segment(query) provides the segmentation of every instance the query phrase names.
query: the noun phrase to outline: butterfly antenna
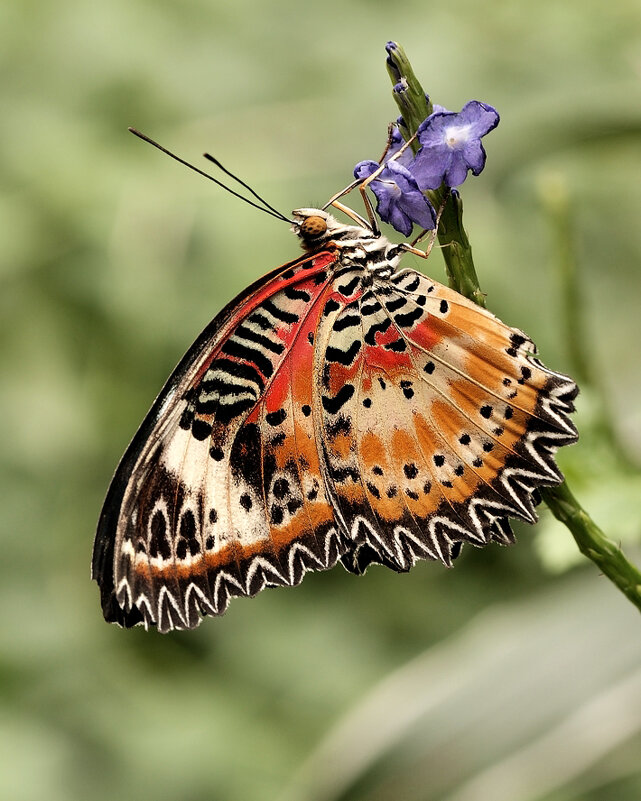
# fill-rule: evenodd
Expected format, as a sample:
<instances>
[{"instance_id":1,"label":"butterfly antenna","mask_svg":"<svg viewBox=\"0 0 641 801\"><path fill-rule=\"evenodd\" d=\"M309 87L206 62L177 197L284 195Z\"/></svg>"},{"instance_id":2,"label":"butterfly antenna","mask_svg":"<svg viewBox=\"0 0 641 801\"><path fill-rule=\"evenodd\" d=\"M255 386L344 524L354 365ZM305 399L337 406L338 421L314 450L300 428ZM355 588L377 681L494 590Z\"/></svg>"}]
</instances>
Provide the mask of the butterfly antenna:
<instances>
[{"instance_id":1,"label":"butterfly antenna","mask_svg":"<svg viewBox=\"0 0 641 801\"><path fill-rule=\"evenodd\" d=\"M217 158L208 153L204 153L203 156L218 167L221 171L234 180L247 190L268 209L277 214L282 218L286 220L287 218L270 204L249 185L225 167L223 165Z\"/></svg>"},{"instance_id":2,"label":"butterfly antenna","mask_svg":"<svg viewBox=\"0 0 641 801\"><path fill-rule=\"evenodd\" d=\"M133 134L144 141L152 145L167 155L195 172L210 180L231 194L255 208L273 216L280 220L290 223L294 222L275 210L259 205L248 198L242 195L212 176L173 153L143 133L132 127L127 128Z\"/></svg>"}]
</instances>

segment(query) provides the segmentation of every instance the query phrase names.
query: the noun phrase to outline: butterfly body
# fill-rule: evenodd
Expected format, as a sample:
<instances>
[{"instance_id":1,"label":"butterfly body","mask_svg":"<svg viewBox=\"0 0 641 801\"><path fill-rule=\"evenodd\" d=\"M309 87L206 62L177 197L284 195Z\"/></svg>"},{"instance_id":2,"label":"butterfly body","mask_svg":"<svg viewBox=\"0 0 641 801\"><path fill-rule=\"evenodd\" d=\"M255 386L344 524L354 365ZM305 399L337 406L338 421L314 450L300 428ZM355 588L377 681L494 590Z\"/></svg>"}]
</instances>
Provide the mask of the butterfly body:
<instances>
[{"instance_id":1,"label":"butterfly body","mask_svg":"<svg viewBox=\"0 0 641 801\"><path fill-rule=\"evenodd\" d=\"M563 479L552 457L556 448L577 438L568 417L577 388L571 380L542 366L535 358L532 341L460 295L413 270L398 269L404 249L362 227L342 224L318 208L294 211L294 229L307 253L256 282L224 309L199 337L168 380L118 467L103 507L94 548L93 574L100 585L105 618L123 625L156 625L160 631L197 626L203 614L222 614L232 596L254 595L267 585L297 585L307 570L327 569L341 559L347 569L360 574L374 561L404 572L419 558L436 559L449 565L463 543L511 542L508 516L534 522L532 491Z\"/></svg>"}]
</instances>

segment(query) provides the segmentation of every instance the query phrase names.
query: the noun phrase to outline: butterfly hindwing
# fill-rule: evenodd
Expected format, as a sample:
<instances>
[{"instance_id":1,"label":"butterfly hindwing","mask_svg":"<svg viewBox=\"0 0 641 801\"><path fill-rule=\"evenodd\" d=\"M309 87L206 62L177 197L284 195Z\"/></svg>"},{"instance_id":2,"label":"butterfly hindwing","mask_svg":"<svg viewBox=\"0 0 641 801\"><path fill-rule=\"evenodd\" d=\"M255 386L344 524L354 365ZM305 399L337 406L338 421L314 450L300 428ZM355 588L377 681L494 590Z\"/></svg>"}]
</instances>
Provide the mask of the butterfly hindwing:
<instances>
[{"instance_id":1,"label":"butterfly hindwing","mask_svg":"<svg viewBox=\"0 0 641 801\"><path fill-rule=\"evenodd\" d=\"M534 357L535 347L529 339L453 291L413 271L405 270L388 279L373 278L342 311L336 310L325 354L324 384L335 393L333 405L323 404L323 438L336 504L350 524L351 538L363 554L348 554L342 560L348 568L360 573L370 561L379 561L398 570L408 570L417 558L433 558L450 564L463 541L482 546L491 539L509 543L512 538L507 516L534 522L532 491L537 486L557 483L562 478L552 456L556 447L576 440L576 431L565 415L572 410L576 387L572 381L543 367Z\"/></svg>"}]
</instances>

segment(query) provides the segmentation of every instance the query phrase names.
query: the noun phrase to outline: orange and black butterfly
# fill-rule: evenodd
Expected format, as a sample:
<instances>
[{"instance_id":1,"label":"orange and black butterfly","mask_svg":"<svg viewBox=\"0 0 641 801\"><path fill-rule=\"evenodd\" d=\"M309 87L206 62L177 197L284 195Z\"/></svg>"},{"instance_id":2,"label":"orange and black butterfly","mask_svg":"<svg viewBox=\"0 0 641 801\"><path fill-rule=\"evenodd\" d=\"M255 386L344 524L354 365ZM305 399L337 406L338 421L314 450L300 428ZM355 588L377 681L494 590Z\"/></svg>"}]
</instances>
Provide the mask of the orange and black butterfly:
<instances>
[{"instance_id":1,"label":"orange and black butterfly","mask_svg":"<svg viewBox=\"0 0 641 801\"><path fill-rule=\"evenodd\" d=\"M326 570L339 560L350 571L361 575L372 562L405 572L420 558L451 564L464 542L477 546L514 541L508 517L535 522L533 495L538 487L560 483L562 476L554 460L555 449L578 439L569 417L577 391L574 381L541 365L532 340L459 294L413 270L399 267L406 247L393 244L371 226L343 224L320 208L293 211L293 228L306 251L303 256L274 270L241 293L205 329L173 372L128 448L111 483L98 526L93 555L93 576L100 586L104 618L128 627L140 623L164 631L197 627L204 615L220 615L234 596L253 596L268 585L298 585L307 570Z\"/></svg>"}]
</instances>

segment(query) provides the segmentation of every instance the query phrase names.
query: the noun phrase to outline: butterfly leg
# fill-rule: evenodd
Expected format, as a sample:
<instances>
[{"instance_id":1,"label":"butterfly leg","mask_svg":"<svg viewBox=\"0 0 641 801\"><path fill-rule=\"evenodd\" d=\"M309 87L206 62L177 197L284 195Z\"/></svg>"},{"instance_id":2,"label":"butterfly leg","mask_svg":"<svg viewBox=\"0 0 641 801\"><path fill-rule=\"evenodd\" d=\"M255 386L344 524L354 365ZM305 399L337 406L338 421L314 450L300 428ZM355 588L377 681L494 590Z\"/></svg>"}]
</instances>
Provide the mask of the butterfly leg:
<instances>
[{"instance_id":1,"label":"butterfly leg","mask_svg":"<svg viewBox=\"0 0 641 801\"><path fill-rule=\"evenodd\" d=\"M439 224L446 204L449 198L451 189L447 188L437 213L434 229L424 229L409 245L405 244L401 245L404 250L425 259L429 257L437 236ZM430 232L430 237L426 248L424 251L415 247L428 232Z\"/></svg>"},{"instance_id":2,"label":"butterfly leg","mask_svg":"<svg viewBox=\"0 0 641 801\"><path fill-rule=\"evenodd\" d=\"M361 183L361 179L357 179L346 187L331 197L329 201L322 207L323 210L327 209L330 205L335 205L335 201L348 194ZM386 145L382 154L378 161L380 165L385 158L392 144L393 136L393 132L396 125L394 122L388 124L388 135ZM373 212L371 215L368 209L368 216L371 223L373 220ZM370 203L368 199L365 199L366 208L370 207Z\"/></svg>"}]
</instances>

